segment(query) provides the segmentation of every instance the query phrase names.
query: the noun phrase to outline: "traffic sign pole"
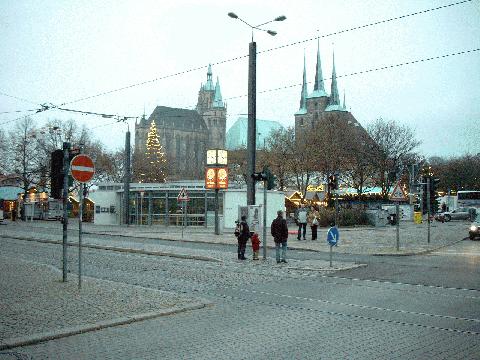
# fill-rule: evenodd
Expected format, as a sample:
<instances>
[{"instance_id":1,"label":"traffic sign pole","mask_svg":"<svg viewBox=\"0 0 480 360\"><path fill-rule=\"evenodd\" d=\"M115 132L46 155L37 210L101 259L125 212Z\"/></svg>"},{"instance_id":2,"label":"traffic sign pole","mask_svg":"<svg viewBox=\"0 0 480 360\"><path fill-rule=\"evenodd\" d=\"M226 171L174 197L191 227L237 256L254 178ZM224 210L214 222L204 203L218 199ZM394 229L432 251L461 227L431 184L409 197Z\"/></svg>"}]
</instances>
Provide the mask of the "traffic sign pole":
<instances>
[{"instance_id":1,"label":"traffic sign pole","mask_svg":"<svg viewBox=\"0 0 480 360\"><path fill-rule=\"evenodd\" d=\"M83 210L83 192L84 184L80 182L79 195L79 245L78 254L79 258L78 263L79 269L78 282L78 286L79 290L81 289L82 275L82 232Z\"/></svg>"},{"instance_id":2,"label":"traffic sign pole","mask_svg":"<svg viewBox=\"0 0 480 360\"><path fill-rule=\"evenodd\" d=\"M64 157L63 160L63 172L64 170L63 188L63 237L63 282L67 282L67 247L68 217L68 181L69 163L69 159L70 143L64 141L63 146Z\"/></svg>"},{"instance_id":3,"label":"traffic sign pole","mask_svg":"<svg viewBox=\"0 0 480 360\"><path fill-rule=\"evenodd\" d=\"M333 245L330 245L330 267L332 267L332 256L333 252L332 248L333 250Z\"/></svg>"},{"instance_id":4,"label":"traffic sign pole","mask_svg":"<svg viewBox=\"0 0 480 360\"><path fill-rule=\"evenodd\" d=\"M396 250L399 251L399 244L400 240L399 227L400 218L399 217L400 213L399 208L399 202L396 202Z\"/></svg>"}]
</instances>

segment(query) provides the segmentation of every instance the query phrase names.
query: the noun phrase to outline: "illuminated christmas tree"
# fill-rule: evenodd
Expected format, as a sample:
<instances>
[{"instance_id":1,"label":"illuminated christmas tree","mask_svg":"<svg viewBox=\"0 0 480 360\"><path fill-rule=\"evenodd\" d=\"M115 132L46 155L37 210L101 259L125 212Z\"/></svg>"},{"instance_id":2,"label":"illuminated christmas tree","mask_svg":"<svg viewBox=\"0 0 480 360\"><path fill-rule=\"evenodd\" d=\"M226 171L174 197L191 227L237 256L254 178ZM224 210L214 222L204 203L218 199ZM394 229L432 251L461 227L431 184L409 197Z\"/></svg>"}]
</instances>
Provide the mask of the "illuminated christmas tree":
<instances>
[{"instance_id":1,"label":"illuminated christmas tree","mask_svg":"<svg viewBox=\"0 0 480 360\"><path fill-rule=\"evenodd\" d=\"M156 121L152 120L149 131L147 135L146 150L144 157L141 162L139 178L141 183L151 183L166 182L166 175L167 163L165 153L160 143L155 122Z\"/></svg>"}]
</instances>

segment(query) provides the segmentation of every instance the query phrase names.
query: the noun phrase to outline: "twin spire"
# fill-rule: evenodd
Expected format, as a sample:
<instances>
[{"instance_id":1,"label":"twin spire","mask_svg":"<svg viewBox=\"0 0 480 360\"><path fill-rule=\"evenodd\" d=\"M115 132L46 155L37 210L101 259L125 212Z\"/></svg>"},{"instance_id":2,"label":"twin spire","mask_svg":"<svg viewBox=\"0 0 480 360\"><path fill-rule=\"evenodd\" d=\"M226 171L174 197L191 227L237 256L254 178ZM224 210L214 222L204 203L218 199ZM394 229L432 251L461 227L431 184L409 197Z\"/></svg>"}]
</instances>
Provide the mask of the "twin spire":
<instances>
[{"instance_id":1,"label":"twin spire","mask_svg":"<svg viewBox=\"0 0 480 360\"><path fill-rule=\"evenodd\" d=\"M207 72L207 81L205 84L201 84L201 86L200 90L207 91L214 91L213 107L217 108L221 108L225 107L225 105L222 99L221 91L218 76L217 78L215 87L213 84L212 77L212 71L211 64L209 64Z\"/></svg>"},{"instance_id":2,"label":"twin spire","mask_svg":"<svg viewBox=\"0 0 480 360\"><path fill-rule=\"evenodd\" d=\"M300 103L300 108L294 115L303 115L307 113L307 98L312 99L310 98L329 97L325 90L321 62L319 40L317 46L317 59L315 76L314 91L308 96L306 76L306 66L305 53L304 56L304 60L303 79ZM346 111L345 104L345 92L344 95L344 105L341 107L340 101L337 82L335 64L335 59L333 53L333 61L330 96L328 101L328 105L325 111Z\"/></svg>"}]
</instances>

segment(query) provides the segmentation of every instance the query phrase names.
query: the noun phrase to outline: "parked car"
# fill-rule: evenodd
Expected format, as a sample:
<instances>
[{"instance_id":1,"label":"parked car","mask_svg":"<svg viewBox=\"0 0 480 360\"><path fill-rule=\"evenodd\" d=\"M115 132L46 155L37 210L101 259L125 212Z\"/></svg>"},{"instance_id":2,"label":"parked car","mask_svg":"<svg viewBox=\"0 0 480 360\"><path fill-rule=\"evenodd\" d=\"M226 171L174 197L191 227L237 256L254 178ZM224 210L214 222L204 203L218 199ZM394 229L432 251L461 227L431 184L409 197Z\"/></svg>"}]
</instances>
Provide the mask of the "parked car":
<instances>
[{"instance_id":1,"label":"parked car","mask_svg":"<svg viewBox=\"0 0 480 360\"><path fill-rule=\"evenodd\" d=\"M445 221L456 220L473 220L476 216L476 209L474 208L459 208L452 211L446 212L439 214L438 215L439 218L443 217Z\"/></svg>"},{"instance_id":2,"label":"parked car","mask_svg":"<svg viewBox=\"0 0 480 360\"><path fill-rule=\"evenodd\" d=\"M474 240L476 237L480 237L480 224L478 220L474 222L473 222L470 227L469 230L469 236L470 240Z\"/></svg>"}]
</instances>

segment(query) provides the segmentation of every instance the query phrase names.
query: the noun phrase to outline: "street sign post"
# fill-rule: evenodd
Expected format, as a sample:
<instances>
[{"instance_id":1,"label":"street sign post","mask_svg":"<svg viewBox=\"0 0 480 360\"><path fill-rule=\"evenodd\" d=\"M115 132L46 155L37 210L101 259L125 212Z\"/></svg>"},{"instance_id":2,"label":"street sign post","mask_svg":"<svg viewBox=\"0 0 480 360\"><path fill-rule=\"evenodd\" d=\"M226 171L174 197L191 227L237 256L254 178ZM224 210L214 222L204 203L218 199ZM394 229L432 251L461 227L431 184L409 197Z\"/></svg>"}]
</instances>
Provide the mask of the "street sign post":
<instances>
[{"instance_id":1,"label":"street sign post","mask_svg":"<svg viewBox=\"0 0 480 360\"><path fill-rule=\"evenodd\" d=\"M402 187L400 181L399 183L398 181L393 190L389 196L390 200L394 201L396 206L396 250L399 251L400 236L399 231L400 215L399 206L399 202L402 201L407 201L407 197Z\"/></svg>"},{"instance_id":2,"label":"street sign post","mask_svg":"<svg viewBox=\"0 0 480 360\"><path fill-rule=\"evenodd\" d=\"M327 233L327 242L329 243L330 247L330 267L332 267L332 251L333 246L337 246L339 239L339 231L337 227L335 226L334 226L330 228Z\"/></svg>"},{"instance_id":3,"label":"street sign post","mask_svg":"<svg viewBox=\"0 0 480 360\"><path fill-rule=\"evenodd\" d=\"M183 187L180 191L177 197L177 201L182 202L183 217L182 228L182 237L183 239L184 230L185 224L186 226L186 222L187 216L186 218L187 202L189 201L189 197L187 192L185 188Z\"/></svg>"},{"instance_id":4,"label":"street sign post","mask_svg":"<svg viewBox=\"0 0 480 360\"><path fill-rule=\"evenodd\" d=\"M81 154L82 148L79 149L80 154L76 155L71 161L70 167L72 176L74 179L80 183L79 194L79 273L78 286L81 290L82 272L82 233L83 211L83 200L85 189L85 183L91 180L95 173L95 169L93 161L88 155Z\"/></svg>"}]
</instances>

